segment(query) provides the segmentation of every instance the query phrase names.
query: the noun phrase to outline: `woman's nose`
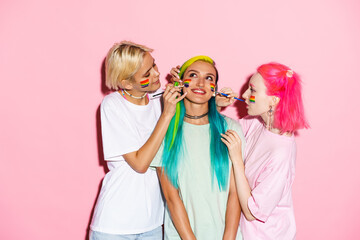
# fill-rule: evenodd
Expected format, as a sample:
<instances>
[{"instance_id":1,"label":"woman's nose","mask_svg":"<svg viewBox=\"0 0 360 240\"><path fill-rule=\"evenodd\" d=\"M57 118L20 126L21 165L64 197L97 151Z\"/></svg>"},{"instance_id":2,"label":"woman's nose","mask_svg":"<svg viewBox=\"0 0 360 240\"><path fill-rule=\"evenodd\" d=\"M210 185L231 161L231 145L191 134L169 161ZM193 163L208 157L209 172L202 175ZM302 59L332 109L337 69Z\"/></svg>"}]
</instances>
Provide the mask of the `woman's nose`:
<instances>
[{"instance_id":1,"label":"woman's nose","mask_svg":"<svg viewBox=\"0 0 360 240\"><path fill-rule=\"evenodd\" d=\"M158 71L154 69L155 75L157 78L160 74L159 71Z\"/></svg>"},{"instance_id":2,"label":"woman's nose","mask_svg":"<svg viewBox=\"0 0 360 240\"><path fill-rule=\"evenodd\" d=\"M249 96L248 91L249 90L246 90L242 95L243 98L245 99L249 98L248 94Z\"/></svg>"},{"instance_id":3,"label":"woman's nose","mask_svg":"<svg viewBox=\"0 0 360 240\"><path fill-rule=\"evenodd\" d=\"M199 78L197 82L197 84L199 87L203 87L205 84L205 79L203 78Z\"/></svg>"}]
</instances>

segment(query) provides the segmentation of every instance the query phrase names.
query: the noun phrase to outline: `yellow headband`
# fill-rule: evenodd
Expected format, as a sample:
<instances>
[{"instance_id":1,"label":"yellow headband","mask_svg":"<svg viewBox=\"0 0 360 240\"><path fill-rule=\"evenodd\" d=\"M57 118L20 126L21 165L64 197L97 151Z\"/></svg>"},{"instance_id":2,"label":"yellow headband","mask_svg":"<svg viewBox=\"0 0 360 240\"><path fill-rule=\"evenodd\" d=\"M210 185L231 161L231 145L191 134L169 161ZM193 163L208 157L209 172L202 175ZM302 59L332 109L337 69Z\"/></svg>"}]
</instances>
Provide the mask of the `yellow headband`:
<instances>
[{"instance_id":1,"label":"yellow headband","mask_svg":"<svg viewBox=\"0 0 360 240\"><path fill-rule=\"evenodd\" d=\"M203 55L199 56L196 56L188 60L181 66L179 75L180 79L181 79L184 73L189 66L195 62L200 60L206 62L207 62L213 65L214 63L214 62L210 57Z\"/></svg>"}]
</instances>

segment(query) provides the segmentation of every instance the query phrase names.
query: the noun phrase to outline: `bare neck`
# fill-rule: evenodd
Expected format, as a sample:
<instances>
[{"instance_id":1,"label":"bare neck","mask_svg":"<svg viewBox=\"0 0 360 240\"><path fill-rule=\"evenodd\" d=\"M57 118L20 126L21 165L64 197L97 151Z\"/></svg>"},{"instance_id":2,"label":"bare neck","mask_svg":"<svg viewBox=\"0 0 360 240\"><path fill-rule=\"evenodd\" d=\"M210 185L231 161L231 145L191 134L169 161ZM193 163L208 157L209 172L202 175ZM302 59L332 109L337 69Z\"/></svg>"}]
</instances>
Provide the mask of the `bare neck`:
<instances>
[{"instance_id":1,"label":"bare neck","mask_svg":"<svg viewBox=\"0 0 360 240\"><path fill-rule=\"evenodd\" d=\"M200 116L206 113L208 113L209 109L209 105L208 102L199 104L200 103L195 103L191 102L186 99L184 99L184 102L186 113L187 114L191 116ZM196 125L204 125L209 123L208 115L198 119L192 119L185 117L184 120L185 122Z\"/></svg>"},{"instance_id":2,"label":"bare neck","mask_svg":"<svg viewBox=\"0 0 360 240\"><path fill-rule=\"evenodd\" d=\"M274 128L272 127L269 131L276 134L290 137L292 136L292 133L287 132L283 133L278 128ZM266 125L269 119L269 117L267 113L265 113L261 115L261 117L266 127ZM273 114L270 120L271 121L271 125L273 125L274 120L274 116Z\"/></svg>"}]
</instances>

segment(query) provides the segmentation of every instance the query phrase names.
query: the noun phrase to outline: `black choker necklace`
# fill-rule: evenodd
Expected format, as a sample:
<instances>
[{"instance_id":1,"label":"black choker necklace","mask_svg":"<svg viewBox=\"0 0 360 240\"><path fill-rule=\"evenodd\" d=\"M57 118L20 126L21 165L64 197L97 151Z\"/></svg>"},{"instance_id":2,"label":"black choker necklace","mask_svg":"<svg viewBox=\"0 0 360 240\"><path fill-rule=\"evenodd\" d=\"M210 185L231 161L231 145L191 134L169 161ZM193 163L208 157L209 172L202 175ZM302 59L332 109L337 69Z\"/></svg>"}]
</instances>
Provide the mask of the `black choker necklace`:
<instances>
[{"instance_id":1,"label":"black choker necklace","mask_svg":"<svg viewBox=\"0 0 360 240\"><path fill-rule=\"evenodd\" d=\"M195 116L189 115L186 113L185 112L185 117L191 119L198 119L202 118L207 115L208 115L208 112L205 113L199 116Z\"/></svg>"}]
</instances>

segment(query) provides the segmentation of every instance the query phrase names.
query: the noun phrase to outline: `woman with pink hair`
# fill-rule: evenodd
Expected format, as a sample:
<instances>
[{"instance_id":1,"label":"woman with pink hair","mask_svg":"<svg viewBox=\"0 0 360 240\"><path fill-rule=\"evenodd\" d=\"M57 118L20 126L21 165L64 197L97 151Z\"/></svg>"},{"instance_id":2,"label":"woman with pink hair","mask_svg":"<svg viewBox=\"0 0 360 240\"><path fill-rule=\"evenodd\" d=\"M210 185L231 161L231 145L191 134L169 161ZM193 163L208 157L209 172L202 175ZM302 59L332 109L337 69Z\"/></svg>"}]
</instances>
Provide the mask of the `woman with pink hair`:
<instances>
[{"instance_id":1,"label":"woman with pink hair","mask_svg":"<svg viewBox=\"0 0 360 240\"><path fill-rule=\"evenodd\" d=\"M310 127L305 119L301 93L301 82L299 76L291 69L281 64L275 63L268 63L260 66L250 80L248 88L242 96L246 102L249 116L239 120L245 135L246 143L244 155L242 153L242 142L237 133L229 129L223 136L222 140L228 148L234 171L237 190L243 214L241 216L240 225L244 239L274 239L278 240L285 239L296 239L296 229L291 192L295 174L296 145L294 135L297 130Z\"/></svg>"}]
</instances>

